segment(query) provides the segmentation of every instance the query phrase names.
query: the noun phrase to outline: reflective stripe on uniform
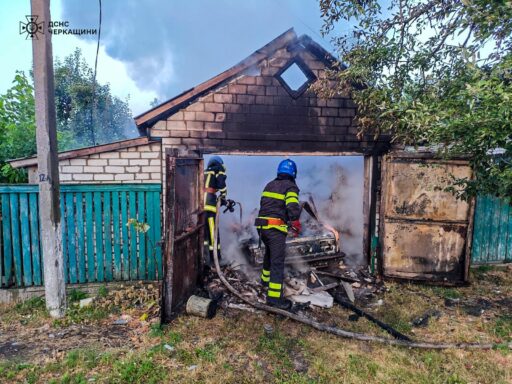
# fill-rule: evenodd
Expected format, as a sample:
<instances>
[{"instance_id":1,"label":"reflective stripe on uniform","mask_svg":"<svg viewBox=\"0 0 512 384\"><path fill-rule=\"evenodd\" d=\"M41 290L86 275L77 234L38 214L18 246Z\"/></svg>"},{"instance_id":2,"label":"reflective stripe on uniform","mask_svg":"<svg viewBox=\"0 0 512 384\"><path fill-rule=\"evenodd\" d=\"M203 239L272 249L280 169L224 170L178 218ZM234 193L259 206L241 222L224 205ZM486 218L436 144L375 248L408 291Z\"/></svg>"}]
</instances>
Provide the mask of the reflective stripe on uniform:
<instances>
[{"instance_id":1,"label":"reflective stripe on uniform","mask_svg":"<svg viewBox=\"0 0 512 384\"><path fill-rule=\"evenodd\" d=\"M207 211L215 213L217 212L216 207L216 206L209 205L205 205L204 208L205 211Z\"/></svg>"},{"instance_id":2,"label":"reflective stripe on uniform","mask_svg":"<svg viewBox=\"0 0 512 384\"><path fill-rule=\"evenodd\" d=\"M210 250L213 250L214 240L214 234L215 222L213 217L209 217L208 220L209 229L210 237Z\"/></svg>"},{"instance_id":3,"label":"reflective stripe on uniform","mask_svg":"<svg viewBox=\"0 0 512 384\"><path fill-rule=\"evenodd\" d=\"M262 269L262 275L266 276L270 276L270 271L268 270Z\"/></svg>"},{"instance_id":4,"label":"reflective stripe on uniform","mask_svg":"<svg viewBox=\"0 0 512 384\"><path fill-rule=\"evenodd\" d=\"M268 283L270 279L270 277L268 276L264 276L263 273L260 277L262 281L266 282Z\"/></svg>"},{"instance_id":5,"label":"reflective stripe on uniform","mask_svg":"<svg viewBox=\"0 0 512 384\"><path fill-rule=\"evenodd\" d=\"M285 200L285 196L286 195L277 193L265 191L262 193L262 197L274 198L275 199L281 200Z\"/></svg>"},{"instance_id":6,"label":"reflective stripe on uniform","mask_svg":"<svg viewBox=\"0 0 512 384\"><path fill-rule=\"evenodd\" d=\"M207 177L205 183L205 188L209 188L210 186L211 175L215 173L211 171L206 171L205 174ZM204 200L203 204L206 205L207 195L208 197L208 192L205 191L204 194ZM215 211L217 210L213 211L211 212L217 212Z\"/></svg>"},{"instance_id":7,"label":"reflective stripe on uniform","mask_svg":"<svg viewBox=\"0 0 512 384\"><path fill-rule=\"evenodd\" d=\"M281 224L283 225L272 225L260 226L256 226L257 229L276 229L286 233L288 232L288 226L285 224ZM258 218L265 219L274 219L276 218L267 217L263 216L259 216Z\"/></svg>"},{"instance_id":8,"label":"reflective stripe on uniform","mask_svg":"<svg viewBox=\"0 0 512 384\"><path fill-rule=\"evenodd\" d=\"M295 203L299 204L298 195L296 192L290 191L291 192L287 192L285 197L286 203L287 205L291 203Z\"/></svg>"},{"instance_id":9,"label":"reflective stripe on uniform","mask_svg":"<svg viewBox=\"0 0 512 384\"><path fill-rule=\"evenodd\" d=\"M276 229L285 233L289 232L287 226L267 225L268 226L266 226L258 226L255 228L260 229L266 230L269 229Z\"/></svg>"},{"instance_id":10,"label":"reflective stripe on uniform","mask_svg":"<svg viewBox=\"0 0 512 384\"><path fill-rule=\"evenodd\" d=\"M267 293L268 298L269 297L276 298L280 298L281 296L281 291L277 291L270 289L269 289Z\"/></svg>"},{"instance_id":11,"label":"reflective stripe on uniform","mask_svg":"<svg viewBox=\"0 0 512 384\"><path fill-rule=\"evenodd\" d=\"M269 288L275 290L281 290L282 286L283 285L279 283L275 283L271 282L269 284Z\"/></svg>"}]
</instances>

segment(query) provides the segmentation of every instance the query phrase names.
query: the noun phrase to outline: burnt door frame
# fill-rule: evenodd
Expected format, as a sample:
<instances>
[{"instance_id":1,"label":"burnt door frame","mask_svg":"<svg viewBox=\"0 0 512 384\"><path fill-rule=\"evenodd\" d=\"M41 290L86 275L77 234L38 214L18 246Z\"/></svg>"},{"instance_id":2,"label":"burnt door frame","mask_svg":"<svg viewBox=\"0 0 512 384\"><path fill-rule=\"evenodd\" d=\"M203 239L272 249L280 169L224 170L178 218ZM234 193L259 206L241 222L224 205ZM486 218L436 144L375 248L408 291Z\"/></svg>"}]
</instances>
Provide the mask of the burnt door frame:
<instances>
[{"instance_id":1,"label":"burnt door frame","mask_svg":"<svg viewBox=\"0 0 512 384\"><path fill-rule=\"evenodd\" d=\"M372 263L372 257L373 251L371 242L374 235L378 235L378 231L376 228L377 213L378 197L378 190L380 183L380 173L379 166L381 156L375 154L364 156L364 169L363 173L364 177L363 194L364 192L363 201L363 255L366 256L366 262L369 267Z\"/></svg>"},{"instance_id":2,"label":"burnt door frame","mask_svg":"<svg viewBox=\"0 0 512 384\"><path fill-rule=\"evenodd\" d=\"M176 150L169 148L165 151L166 197L164 206L165 222L165 239L163 271L162 308L162 323L169 323L186 301L184 298L190 296L198 285L203 265L204 220L203 213L203 160L201 154L191 153L184 155L179 154ZM176 178L180 176L176 169L182 166L190 166L197 167L196 188L197 192L196 196L195 207L185 207L189 212L189 216L198 215L194 226L190 228L181 228L177 220L184 219L177 217L176 195L184 191L177 191ZM178 265L184 259L192 262L185 272L189 278L186 288L177 283L183 283L184 275L180 274L179 280L175 279ZM177 253L183 251L180 247L186 242L190 243L184 246L185 255Z\"/></svg>"}]
</instances>

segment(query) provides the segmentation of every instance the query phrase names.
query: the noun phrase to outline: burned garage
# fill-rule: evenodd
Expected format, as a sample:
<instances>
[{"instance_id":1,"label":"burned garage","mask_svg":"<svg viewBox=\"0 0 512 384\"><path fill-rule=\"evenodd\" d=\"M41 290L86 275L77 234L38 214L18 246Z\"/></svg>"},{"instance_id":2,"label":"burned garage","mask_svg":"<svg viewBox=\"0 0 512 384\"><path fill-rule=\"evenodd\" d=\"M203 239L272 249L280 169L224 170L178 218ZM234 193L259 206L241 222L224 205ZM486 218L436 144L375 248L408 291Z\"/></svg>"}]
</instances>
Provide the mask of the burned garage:
<instances>
[{"instance_id":1,"label":"burned garage","mask_svg":"<svg viewBox=\"0 0 512 384\"><path fill-rule=\"evenodd\" d=\"M258 50L235 66L135 118L141 138L59 153L60 178L63 183L86 184L153 185L161 190L160 221L156 221L152 208L151 221L163 227L151 236L161 245L155 262L149 252L150 246L132 233L127 234L135 243L119 268L118 275L145 278L156 276L154 269L163 266L165 308L164 317L168 320L181 308L200 283L204 260L204 170L211 156L223 156L227 167L228 197L236 203L227 214L220 215L220 233L222 252L231 265L251 265L254 269L261 268L263 251L254 226L261 192L265 184L274 177L277 164L285 158L294 159L299 167L297 182L300 189L301 220L304 228L300 236L287 239L287 269L292 274L304 274L314 267L319 285L322 277L347 272L345 278L354 282L373 281L368 272L391 278L457 284L467 281L469 258L472 204L460 201L443 189L450 174L471 175L464 160L441 161L429 153L391 147L388 136L358 136L356 106L347 93L324 99L313 92L310 86L337 62L329 53L307 36L297 36L293 30L289 30ZM118 200L127 199L128 211L142 222L151 217L146 209L155 205L142 195L131 200L130 191L120 192L115 201L94 200L94 211L117 209L113 216L119 215ZM96 243L78 250L68 249L75 260L88 260L98 252L113 251L110 243L95 250ZM31 183L37 182L36 158L11 161L12 166L28 168ZM134 259L134 250L144 253L144 259ZM116 221L110 231L123 236L125 231L115 229ZM106 267L117 262L107 255ZM123 254L127 249L114 247L114 251ZM103 269L94 276L102 278ZM73 201L84 196L76 194Z\"/></svg>"}]
</instances>

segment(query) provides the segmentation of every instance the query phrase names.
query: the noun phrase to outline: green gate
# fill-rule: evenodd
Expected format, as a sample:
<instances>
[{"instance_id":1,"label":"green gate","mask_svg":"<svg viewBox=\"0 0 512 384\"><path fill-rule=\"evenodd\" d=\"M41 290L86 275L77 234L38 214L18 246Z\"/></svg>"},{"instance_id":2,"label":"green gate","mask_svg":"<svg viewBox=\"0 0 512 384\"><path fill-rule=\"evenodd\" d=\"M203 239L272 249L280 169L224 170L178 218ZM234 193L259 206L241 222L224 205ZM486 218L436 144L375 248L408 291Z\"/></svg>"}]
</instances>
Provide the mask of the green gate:
<instances>
[{"instance_id":1,"label":"green gate","mask_svg":"<svg viewBox=\"0 0 512 384\"><path fill-rule=\"evenodd\" d=\"M60 187L61 218L63 254L65 261L65 279L67 283L107 282L129 280L153 280L161 277L162 261L160 244L161 236L161 184L119 184L101 185L89 184L73 185L65 184ZM2 288L36 286L43 284L42 261L38 207L38 185L0 185L0 280ZM147 232L137 230L136 226L128 224L130 218L149 225Z\"/></svg>"},{"instance_id":2,"label":"green gate","mask_svg":"<svg viewBox=\"0 0 512 384\"><path fill-rule=\"evenodd\" d=\"M509 199L504 199L488 196L478 196L476 203L474 221L474 226L472 248L472 263L477 264L512 262L512 207Z\"/></svg>"}]
</instances>

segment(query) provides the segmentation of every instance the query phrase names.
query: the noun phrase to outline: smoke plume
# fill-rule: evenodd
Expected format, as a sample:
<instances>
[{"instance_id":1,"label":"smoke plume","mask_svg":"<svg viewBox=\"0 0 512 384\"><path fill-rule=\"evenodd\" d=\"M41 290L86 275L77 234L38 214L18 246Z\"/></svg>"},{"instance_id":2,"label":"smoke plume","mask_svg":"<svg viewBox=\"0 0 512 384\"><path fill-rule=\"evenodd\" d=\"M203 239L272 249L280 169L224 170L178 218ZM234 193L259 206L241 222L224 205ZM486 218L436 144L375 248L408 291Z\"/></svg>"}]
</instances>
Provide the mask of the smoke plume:
<instances>
[{"instance_id":1,"label":"smoke plume","mask_svg":"<svg viewBox=\"0 0 512 384\"><path fill-rule=\"evenodd\" d=\"M320 218L340 232L341 236L341 250L347 255L346 262L351 265L364 264L363 251L363 157L297 156L292 158L297 162L298 168L297 184L300 189L300 201L306 201L312 196L318 211ZM243 208L243 220L240 224L238 208L234 213L221 214L220 234L223 256L242 264L246 262L238 248L238 240L240 236L258 238L253 223L258 211L261 193L265 185L275 177L278 164L284 157L272 156L223 156L227 169L228 198L240 202ZM307 212L302 212L301 221L306 222L308 218Z\"/></svg>"},{"instance_id":2,"label":"smoke plume","mask_svg":"<svg viewBox=\"0 0 512 384\"><path fill-rule=\"evenodd\" d=\"M126 64L129 75L141 90L157 91L159 101L163 101L229 68L291 27L295 27L298 33L308 33L318 37L322 21L317 0L296 1L292 0L220 0L212 1L196 0L178 1L156 0L109 0L102 2L103 16L101 39L108 55ZM62 19L69 21L74 28L97 28L99 12L98 1L66 0L62 2ZM97 36L83 35L83 39L96 41Z\"/></svg>"}]
</instances>

